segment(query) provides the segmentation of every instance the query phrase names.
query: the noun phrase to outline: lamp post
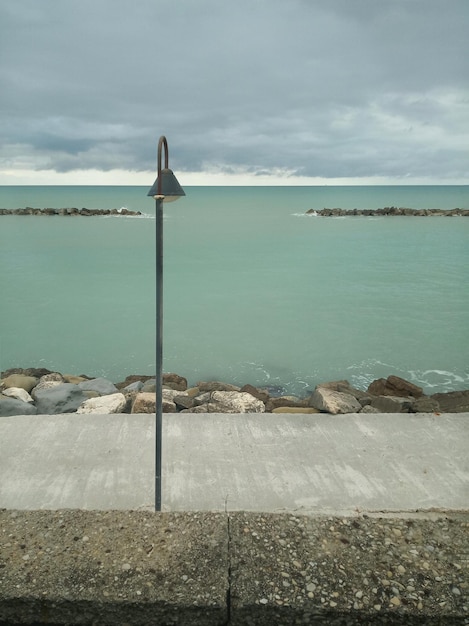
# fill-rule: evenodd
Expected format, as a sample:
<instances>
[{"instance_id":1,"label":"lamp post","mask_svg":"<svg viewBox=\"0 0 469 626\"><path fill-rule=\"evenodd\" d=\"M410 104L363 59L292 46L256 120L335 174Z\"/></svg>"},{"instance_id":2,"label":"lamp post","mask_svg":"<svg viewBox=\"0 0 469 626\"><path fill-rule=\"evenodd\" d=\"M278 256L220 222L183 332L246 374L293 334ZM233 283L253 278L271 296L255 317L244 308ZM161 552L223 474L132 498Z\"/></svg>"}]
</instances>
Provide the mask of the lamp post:
<instances>
[{"instance_id":1,"label":"lamp post","mask_svg":"<svg viewBox=\"0 0 469 626\"><path fill-rule=\"evenodd\" d=\"M169 155L166 137L161 136L158 143L157 166L157 178L147 195L152 196L155 200L156 234L156 395L155 399L156 403L155 413L156 417L156 444L155 467L155 511L161 511L162 496L161 492L162 476L162 397L163 375L162 363L163 325L163 203L174 201L185 194L172 171L168 166ZM165 154L164 168L161 167L163 147Z\"/></svg>"}]
</instances>

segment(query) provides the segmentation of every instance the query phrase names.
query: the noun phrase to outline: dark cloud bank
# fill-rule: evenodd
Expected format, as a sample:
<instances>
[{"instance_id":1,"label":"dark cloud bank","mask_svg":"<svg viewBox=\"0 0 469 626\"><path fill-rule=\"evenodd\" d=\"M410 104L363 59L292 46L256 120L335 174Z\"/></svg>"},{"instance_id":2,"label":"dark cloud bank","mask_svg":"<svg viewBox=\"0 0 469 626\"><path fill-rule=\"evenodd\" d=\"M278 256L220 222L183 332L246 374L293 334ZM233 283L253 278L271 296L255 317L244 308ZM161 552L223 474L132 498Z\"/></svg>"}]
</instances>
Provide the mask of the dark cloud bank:
<instances>
[{"instance_id":1,"label":"dark cloud bank","mask_svg":"<svg viewBox=\"0 0 469 626\"><path fill-rule=\"evenodd\" d=\"M387 3L374 0L239 0L235 3L216 0L81 0L75 3L58 0L1 0L0 11L1 148L0 169L52 169L62 173L77 169L154 170L156 140L164 132L170 140L172 167L185 171L216 169L224 171L268 172L282 170L306 176L335 177L426 177L430 179L469 179L469 63L468 59L469 3L465 0L396 0Z\"/></svg>"}]
</instances>

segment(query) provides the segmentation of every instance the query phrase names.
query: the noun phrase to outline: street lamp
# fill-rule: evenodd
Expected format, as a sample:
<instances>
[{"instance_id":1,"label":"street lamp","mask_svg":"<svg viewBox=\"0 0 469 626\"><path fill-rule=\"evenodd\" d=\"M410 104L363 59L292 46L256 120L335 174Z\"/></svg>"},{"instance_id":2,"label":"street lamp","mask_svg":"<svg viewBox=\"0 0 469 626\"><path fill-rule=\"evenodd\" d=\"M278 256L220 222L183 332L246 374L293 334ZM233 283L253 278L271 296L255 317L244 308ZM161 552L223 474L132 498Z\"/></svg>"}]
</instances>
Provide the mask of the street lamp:
<instances>
[{"instance_id":1,"label":"street lamp","mask_svg":"<svg viewBox=\"0 0 469 626\"><path fill-rule=\"evenodd\" d=\"M162 397L163 375L162 363L163 323L163 202L172 202L185 195L174 174L168 167L168 146L166 137L161 136L158 145L157 168L157 178L147 195L154 197L156 205L155 211L156 223L156 398L156 406L155 410L156 416L156 446L155 469L155 511L161 511L162 454ZM161 167L163 146L165 154L164 168Z\"/></svg>"}]
</instances>

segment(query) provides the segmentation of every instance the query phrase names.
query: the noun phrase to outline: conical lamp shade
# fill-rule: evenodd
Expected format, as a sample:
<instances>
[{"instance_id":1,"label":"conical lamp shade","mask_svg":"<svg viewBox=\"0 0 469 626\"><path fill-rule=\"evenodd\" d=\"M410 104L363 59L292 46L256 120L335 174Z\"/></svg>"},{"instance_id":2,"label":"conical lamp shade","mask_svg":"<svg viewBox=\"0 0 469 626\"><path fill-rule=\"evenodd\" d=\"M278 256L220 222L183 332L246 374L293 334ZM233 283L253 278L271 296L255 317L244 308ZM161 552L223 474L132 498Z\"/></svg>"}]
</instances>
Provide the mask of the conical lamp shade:
<instances>
[{"instance_id":1,"label":"conical lamp shade","mask_svg":"<svg viewBox=\"0 0 469 626\"><path fill-rule=\"evenodd\" d=\"M160 173L161 181L157 178L147 195L155 197L155 196L160 195L164 196L164 201L168 202L176 200L180 197L186 195L176 178L172 170L168 168L163 168ZM161 183L160 189L158 189L159 183L160 181Z\"/></svg>"}]
</instances>

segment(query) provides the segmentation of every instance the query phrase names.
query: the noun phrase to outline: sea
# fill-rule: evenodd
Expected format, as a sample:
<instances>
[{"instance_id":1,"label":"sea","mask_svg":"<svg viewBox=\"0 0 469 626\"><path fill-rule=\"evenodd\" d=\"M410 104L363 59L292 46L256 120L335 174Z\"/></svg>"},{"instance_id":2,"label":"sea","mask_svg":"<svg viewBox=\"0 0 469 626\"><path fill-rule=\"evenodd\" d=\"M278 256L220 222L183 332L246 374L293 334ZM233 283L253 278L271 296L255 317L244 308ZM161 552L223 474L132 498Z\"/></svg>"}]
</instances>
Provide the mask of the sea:
<instances>
[{"instance_id":1,"label":"sea","mask_svg":"<svg viewBox=\"0 0 469 626\"><path fill-rule=\"evenodd\" d=\"M185 187L186 197L164 205L163 371L179 373L191 386L202 380L219 380L239 385L249 383L289 394L306 395L320 382L343 379L363 390L376 378L398 375L423 387L426 393L469 388L469 217L319 217L305 212L324 208L375 209L390 206L435 209L469 208L469 186L336 186L198 187ZM0 208L71 208L127 209L141 212L141 216L57 217L37 216L0 216L0 370L16 367L43 367L55 371L106 378L118 383L131 374L155 374L156 223L154 201L141 186L4 186L0 188Z\"/></svg>"}]
</instances>

